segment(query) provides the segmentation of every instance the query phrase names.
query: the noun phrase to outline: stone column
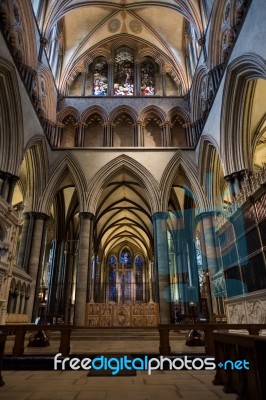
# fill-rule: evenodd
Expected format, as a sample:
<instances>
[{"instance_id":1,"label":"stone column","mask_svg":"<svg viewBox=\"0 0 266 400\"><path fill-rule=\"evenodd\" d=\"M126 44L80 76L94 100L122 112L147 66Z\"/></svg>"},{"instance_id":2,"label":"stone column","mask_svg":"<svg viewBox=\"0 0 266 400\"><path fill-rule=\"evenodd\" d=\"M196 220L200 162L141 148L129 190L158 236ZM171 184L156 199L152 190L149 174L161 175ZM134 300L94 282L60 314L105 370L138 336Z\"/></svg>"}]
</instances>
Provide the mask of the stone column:
<instances>
[{"instance_id":1,"label":"stone column","mask_svg":"<svg viewBox=\"0 0 266 400\"><path fill-rule=\"evenodd\" d=\"M166 147L170 147L171 145L171 126L169 122L167 120L163 126L163 134L164 132L163 139L163 146Z\"/></svg>"},{"instance_id":2,"label":"stone column","mask_svg":"<svg viewBox=\"0 0 266 400\"><path fill-rule=\"evenodd\" d=\"M23 265L27 272L31 276L33 283L32 288L35 287L35 289L32 293L30 298L29 311L32 315L33 321L38 314L39 300L38 296L39 294L40 283L42 268L42 262L45 245L45 239L46 233L47 223L49 216L45 214L37 212L32 212L28 214L30 215L29 227L27 235L27 242L25 248L24 258Z\"/></svg>"},{"instance_id":3,"label":"stone column","mask_svg":"<svg viewBox=\"0 0 266 400\"><path fill-rule=\"evenodd\" d=\"M112 62L108 62L108 80L107 95L109 96L113 96L113 84L114 86L113 77L113 64Z\"/></svg>"},{"instance_id":4,"label":"stone column","mask_svg":"<svg viewBox=\"0 0 266 400\"><path fill-rule=\"evenodd\" d=\"M140 96L141 94L141 84L140 69L140 65L141 64L137 63L135 65L135 74L134 91L134 95L136 96Z\"/></svg>"},{"instance_id":5,"label":"stone column","mask_svg":"<svg viewBox=\"0 0 266 400\"><path fill-rule=\"evenodd\" d=\"M170 277L169 264L168 253L167 230L167 220L169 216L167 212L158 212L152 215L154 230L155 258L155 263L157 271L157 275L159 296L159 304L160 324L167 324L171 323L171 306L170 283Z\"/></svg>"},{"instance_id":6,"label":"stone column","mask_svg":"<svg viewBox=\"0 0 266 400\"><path fill-rule=\"evenodd\" d=\"M87 70L88 69L84 70L83 74L83 78L82 91L81 96L86 96L86 90L87 74Z\"/></svg>"},{"instance_id":7,"label":"stone column","mask_svg":"<svg viewBox=\"0 0 266 400\"><path fill-rule=\"evenodd\" d=\"M137 124L137 147L142 147L144 145L143 134L143 126L142 122L138 121Z\"/></svg>"},{"instance_id":8,"label":"stone column","mask_svg":"<svg viewBox=\"0 0 266 400\"><path fill-rule=\"evenodd\" d=\"M162 96L166 96L166 72L164 71L161 72L162 84Z\"/></svg>"},{"instance_id":9,"label":"stone column","mask_svg":"<svg viewBox=\"0 0 266 400\"><path fill-rule=\"evenodd\" d=\"M17 261L17 265L20 267L25 269L25 265L24 261L26 248L27 244L27 240L29 228L30 218L30 214L28 213L24 213L23 216L24 221L23 223L21 237L19 248L18 256Z\"/></svg>"},{"instance_id":10,"label":"stone column","mask_svg":"<svg viewBox=\"0 0 266 400\"><path fill-rule=\"evenodd\" d=\"M212 277L218 272L219 268L219 255L217 252L217 250L214 233L214 212L204 212L197 216L197 219L200 223L200 230L201 246L203 263L205 264L205 268L208 278L208 282L211 293L206 294L208 296L207 300L209 315L211 316L213 312L217 312L216 307L216 299L213 292Z\"/></svg>"},{"instance_id":11,"label":"stone column","mask_svg":"<svg viewBox=\"0 0 266 400\"><path fill-rule=\"evenodd\" d=\"M65 323L69 324L71 319L71 305L72 293L73 281L73 277L75 262L75 251L76 251L75 247L76 241L75 242L74 240L69 242L68 255L68 259L66 275L66 294L65 299L66 303L65 310Z\"/></svg>"},{"instance_id":12,"label":"stone column","mask_svg":"<svg viewBox=\"0 0 266 400\"><path fill-rule=\"evenodd\" d=\"M93 226L94 216L91 212L82 212L79 214L80 222L79 247L78 259L77 276L76 288L75 303L75 311L74 322L75 326L84 326L85 322L85 314L86 304L88 300L87 296L89 271L90 267L91 242L91 238Z\"/></svg>"}]
</instances>

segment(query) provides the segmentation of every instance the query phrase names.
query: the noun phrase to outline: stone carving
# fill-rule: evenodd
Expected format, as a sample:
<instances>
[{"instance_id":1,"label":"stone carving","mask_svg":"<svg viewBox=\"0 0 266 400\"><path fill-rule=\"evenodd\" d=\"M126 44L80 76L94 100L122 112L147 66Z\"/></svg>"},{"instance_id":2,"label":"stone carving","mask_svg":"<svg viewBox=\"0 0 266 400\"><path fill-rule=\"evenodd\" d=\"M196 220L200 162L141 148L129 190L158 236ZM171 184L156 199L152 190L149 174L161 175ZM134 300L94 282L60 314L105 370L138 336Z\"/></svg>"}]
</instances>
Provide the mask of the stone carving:
<instances>
[{"instance_id":1,"label":"stone carving","mask_svg":"<svg viewBox=\"0 0 266 400\"><path fill-rule=\"evenodd\" d=\"M229 298L225 300L225 305L227 312L228 323L249 323L253 324L260 323L266 323L266 290L256 292L250 293L238 299L231 299Z\"/></svg>"},{"instance_id":2,"label":"stone carving","mask_svg":"<svg viewBox=\"0 0 266 400\"><path fill-rule=\"evenodd\" d=\"M244 14L247 7L248 1L246 0L237 0L236 3L235 18L235 22L237 29L239 25L240 24Z\"/></svg>"},{"instance_id":3,"label":"stone carving","mask_svg":"<svg viewBox=\"0 0 266 400\"><path fill-rule=\"evenodd\" d=\"M224 14L223 19L224 23L228 22L230 16L231 6L230 2L228 1L225 6L224 10Z\"/></svg>"},{"instance_id":4,"label":"stone carving","mask_svg":"<svg viewBox=\"0 0 266 400\"><path fill-rule=\"evenodd\" d=\"M234 35L232 31L228 29L228 30L225 31L223 35L221 49L221 62L225 62L230 52L232 45L234 41Z\"/></svg>"},{"instance_id":5,"label":"stone carving","mask_svg":"<svg viewBox=\"0 0 266 400\"><path fill-rule=\"evenodd\" d=\"M234 324L238 324L247 323L245 312L244 305L240 303L236 303L238 304L232 304L228 306L229 322L230 323Z\"/></svg>"},{"instance_id":6,"label":"stone carving","mask_svg":"<svg viewBox=\"0 0 266 400\"><path fill-rule=\"evenodd\" d=\"M248 322L251 323L266 323L266 299L264 300L256 300L247 302L247 306Z\"/></svg>"},{"instance_id":7,"label":"stone carving","mask_svg":"<svg viewBox=\"0 0 266 400\"><path fill-rule=\"evenodd\" d=\"M132 20L131 22L130 20L129 26L132 32L136 34L140 34L142 32L142 28L141 23L137 20Z\"/></svg>"},{"instance_id":8,"label":"stone carving","mask_svg":"<svg viewBox=\"0 0 266 400\"><path fill-rule=\"evenodd\" d=\"M108 29L110 33L114 33L120 29L121 25L121 23L119 19L112 19L108 24Z\"/></svg>"},{"instance_id":9,"label":"stone carving","mask_svg":"<svg viewBox=\"0 0 266 400\"><path fill-rule=\"evenodd\" d=\"M86 306L86 325L90 327L94 326L101 327L124 327L122 326L138 327L157 326L159 318L159 313L158 304L154 303L138 303L132 304L102 303L93 303L95 304L88 303Z\"/></svg>"}]
</instances>

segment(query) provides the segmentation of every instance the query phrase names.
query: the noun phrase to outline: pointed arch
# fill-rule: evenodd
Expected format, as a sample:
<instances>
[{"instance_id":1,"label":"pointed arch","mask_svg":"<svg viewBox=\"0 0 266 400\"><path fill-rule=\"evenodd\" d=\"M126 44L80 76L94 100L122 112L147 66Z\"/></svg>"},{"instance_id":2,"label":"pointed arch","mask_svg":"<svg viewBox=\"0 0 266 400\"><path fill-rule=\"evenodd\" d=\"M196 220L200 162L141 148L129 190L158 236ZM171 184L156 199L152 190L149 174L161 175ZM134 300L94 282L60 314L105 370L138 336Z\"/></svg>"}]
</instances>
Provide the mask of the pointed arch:
<instances>
[{"instance_id":1,"label":"pointed arch","mask_svg":"<svg viewBox=\"0 0 266 400\"><path fill-rule=\"evenodd\" d=\"M168 202L170 197L170 193L176 176L181 166L182 168L189 184L190 184L192 193L194 197L195 205L198 209L206 210L208 205L206 197L200 184L198 178L196 165L192 162L190 158L186 156L183 152L177 151L168 164L161 178L160 185L161 200L160 209L164 211L168 211Z\"/></svg>"},{"instance_id":2,"label":"pointed arch","mask_svg":"<svg viewBox=\"0 0 266 400\"><path fill-rule=\"evenodd\" d=\"M30 2L24 1L19 1L19 6L22 13L23 28L25 32L24 36L25 36L24 44L25 48L24 47L25 53L25 64L36 70L38 57L37 52L37 46L36 46L34 21L31 7Z\"/></svg>"},{"instance_id":3,"label":"pointed arch","mask_svg":"<svg viewBox=\"0 0 266 400\"><path fill-rule=\"evenodd\" d=\"M8 61L0 57L0 123L1 140L0 147L0 170L4 171L16 176L18 175L19 169L23 154L23 139L24 135L23 128L23 118L20 100L20 93L14 66Z\"/></svg>"},{"instance_id":4,"label":"pointed arch","mask_svg":"<svg viewBox=\"0 0 266 400\"><path fill-rule=\"evenodd\" d=\"M80 121L80 114L78 110L75 107L69 106L65 108L58 114L57 119L57 121L62 123L65 118L69 116L73 117L78 124Z\"/></svg>"},{"instance_id":5,"label":"pointed arch","mask_svg":"<svg viewBox=\"0 0 266 400\"><path fill-rule=\"evenodd\" d=\"M56 122L56 110L57 92L52 74L50 69L48 69L45 65L41 64L37 71L37 76L39 83L39 97L44 114L45 118L52 122Z\"/></svg>"},{"instance_id":6,"label":"pointed arch","mask_svg":"<svg viewBox=\"0 0 266 400\"><path fill-rule=\"evenodd\" d=\"M78 195L80 207L80 212L87 211L86 204L86 198L85 200L87 183L82 169L76 157L68 152L66 152L51 166L49 180L45 189L41 200L39 206L39 211L44 213L49 214L56 192L60 186L60 182L69 174L74 182Z\"/></svg>"},{"instance_id":7,"label":"pointed arch","mask_svg":"<svg viewBox=\"0 0 266 400\"><path fill-rule=\"evenodd\" d=\"M140 122L144 122L147 117L152 114L156 115L161 121L162 124L165 121L166 117L166 113L160 107L153 105L149 106L148 106L143 109L139 117Z\"/></svg>"},{"instance_id":8,"label":"pointed arch","mask_svg":"<svg viewBox=\"0 0 266 400\"><path fill-rule=\"evenodd\" d=\"M203 87L203 82L208 79L208 70L205 65L201 65L196 71L194 77L192 86L191 91L190 104L191 102L191 118L193 122L194 122L202 118L203 104L204 106L203 102L207 100L207 84L206 87L205 97L204 98Z\"/></svg>"},{"instance_id":9,"label":"pointed arch","mask_svg":"<svg viewBox=\"0 0 266 400\"><path fill-rule=\"evenodd\" d=\"M128 173L133 176L146 191L152 213L154 213L159 210L159 200L158 183L150 172L144 167L140 163L128 156L123 154L109 162L102 168L101 168L89 183L88 192L87 203L91 212L94 213L96 212L97 205L103 190L109 182L119 173L124 171Z\"/></svg>"},{"instance_id":10,"label":"pointed arch","mask_svg":"<svg viewBox=\"0 0 266 400\"><path fill-rule=\"evenodd\" d=\"M45 189L48 177L47 168L46 166L49 165L46 143L44 137L39 135L32 138L27 144L25 150L25 164L27 173L26 176L27 181L26 186L27 187L26 194L25 205L28 211L33 211L38 210L38 204L43 193Z\"/></svg>"},{"instance_id":11,"label":"pointed arch","mask_svg":"<svg viewBox=\"0 0 266 400\"><path fill-rule=\"evenodd\" d=\"M95 114L99 115L102 119L103 123L106 123L108 119L108 116L106 111L103 107L99 106L96 105L88 108L81 114L80 119L81 123L86 123L87 119L88 119Z\"/></svg>"},{"instance_id":12,"label":"pointed arch","mask_svg":"<svg viewBox=\"0 0 266 400\"><path fill-rule=\"evenodd\" d=\"M135 124L137 121L138 115L136 111L133 107L127 106L123 105L125 106L119 106L113 109L109 116L109 120L112 121L120 115L120 114L125 113L129 115L130 115L134 122Z\"/></svg>"},{"instance_id":13,"label":"pointed arch","mask_svg":"<svg viewBox=\"0 0 266 400\"><path fill-rule=\"evenodd\" d=\"M251 139L249 130L250 106L246 100L247 97L251 99L253 98L252 92L255 88L252 88L252 80L260 79L266 79L266 60L256 54L248 53L236 58L228 67L225 82L222 104L223 111L221 122L221 153L225 168L225 176L237 171L251 168L250 161L249 152L251 145Z\"/></svg>"},{"instance_id":14,"label":"pointed arch","mask_svg":"<svg viewBox=\"0 0 266 400\"><path fill-rule=\"evenodd\" d=\"M217 142L213 138L206 135L202 135L200 142L199 153L198 159L203 161L199 165L199 180L201 185L204 189L207 197L210 203L215 208L220 206L222 201L222 192L225 185L224 176L224 171L219 149Z\"/></svg>"}]
</instances>

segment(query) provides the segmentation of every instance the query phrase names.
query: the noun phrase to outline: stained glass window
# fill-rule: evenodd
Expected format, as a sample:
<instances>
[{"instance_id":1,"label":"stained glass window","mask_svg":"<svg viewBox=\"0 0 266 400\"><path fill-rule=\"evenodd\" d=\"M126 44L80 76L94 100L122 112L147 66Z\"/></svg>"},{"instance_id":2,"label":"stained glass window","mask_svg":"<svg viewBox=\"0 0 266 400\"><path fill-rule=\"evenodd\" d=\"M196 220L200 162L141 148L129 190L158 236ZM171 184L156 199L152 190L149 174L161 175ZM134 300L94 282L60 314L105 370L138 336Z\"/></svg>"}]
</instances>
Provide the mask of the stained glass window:
<instances>
[{"instance_id":1,"label":"stained glass window","mask_svg":"<svg viewBox=\"0 0 266 400\"><path fill-rule=\"evenodd\" d=\"M106 96L107 94L108 80L108 65L106 61L102 59L99 59L95 62L93 70L94 76L93 90L93 94L97 96Z\"/></svg>"},{"instance_id":2,"label":"stained glass window","mask_svg":"<svg viewBox=\"0 0 266 400\"><path fill-rule=\"evenodd\" d=\"M138 255L135 259L135 276L136 294L136 301L143 301L143 267L144 261L142 257Z\"/></svg>"},{"instance_id":3,"label":"stained glass window","mask_svg":"<svg viewBox=\"0 0 266 400\"><path fill-rule=\"evenodd\" d=\"M133 53L130 49L126 49L122 48L124 49L119 49L116 53L115 57L114 72L114 96L127 96L134 95L134 58Z\"/></svg>"},{"instance_id":4,"label":"stained glass window","mask_svg":"<svg viewBox=\"0 0 266 400\"><path fill-rule=\"evenodd\" d=\"M120 268L127 269L131 269L132 267L132 259L131 254L128 249L123 249L120 256Z\"/></svg>"},{"instance_id":5,"label":"stained glass window","mask_svg":"<svg viewBox=\"0 0 266 400\"><path fill-rule=\"evenodd\" d=\"M120 302L123 303L129 302L132 301L132 277L132 273L129 271L121 273L120 282L121 287L120 298Z\"/></svg>"},{"instance_id":6,"label":"stained glass window","mask_svg":"<svg viewBox=\"0 0 266 400\"><path fill-rule=\"evenodd\" d=\"M116 279L116 270L117 262L116 257L112 255L113 256L110 256L108 264L109 270L109 277L108 281L109 285L109 301L114 301L114 303L117 299Z\"/></svg>"},{"instance_id":7,"label":"stained glass window","mask_svg":"<svg viewBox=\"0 0 266 400\"><path fill-rule=\"evenodd\" d=\"M154 95L155 93L155 67L153 63L149 61L146 61L141 64L141 94L145 96L150 95Z\"/></svg>"}]
</instances>

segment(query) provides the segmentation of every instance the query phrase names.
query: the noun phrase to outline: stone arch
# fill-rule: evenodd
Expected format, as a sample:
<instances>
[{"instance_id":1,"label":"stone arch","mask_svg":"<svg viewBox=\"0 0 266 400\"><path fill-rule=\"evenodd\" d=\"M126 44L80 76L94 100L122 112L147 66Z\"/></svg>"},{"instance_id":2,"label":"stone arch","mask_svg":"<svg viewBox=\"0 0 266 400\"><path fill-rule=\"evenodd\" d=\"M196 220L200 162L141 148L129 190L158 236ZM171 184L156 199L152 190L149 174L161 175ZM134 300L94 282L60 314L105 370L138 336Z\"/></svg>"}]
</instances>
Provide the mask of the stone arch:
<instances>
[{"instance_id":1,"label":"stone arch","mask_svg":"<svg viewBox=\"0 0 266 400\"><path fill-rule=\"evenodd\" d=\"M144 147L162 147L165 143L165 137L163 127L166 119L166 115L164 111L158 107L154 106L149 106L142 110L139 120L143 127L143 143Z\"/></svg>"},{"instance_id":2,"label":"stone arch","mask_svg":"<svg viewBox=\"0 0 266 400\"><path fill-rule=\"evenodd\" d=\"M215 140L211 136L203 135L200 140L199 147L199 151L198 160L203 160L199 165L199 180L202 187L204 188L205 194L209 202L215 210L221 206L223 199L223 194L226 184L224 180L224 171L222 161L220 155L220 151L218 145Z\"/></svg>"},{"instance_id":3,"label":"stone arch","mask_svg":"<svg viewBox=\"0 0 266 400\"><path fill-rule=\"evenodd\" d=\"M166 122L170 125L171 137L170 141L171 146L176 147L186 147L189 143L190 125L190 118L187 112L179 107L175 107L169 111L166 118Z\"/></svg>"},{"instance_id":4,"label":"stone arch","mask_svg":"<svg viewBox=\"0 0 266 400\"><path fill-rule=\"evenodd\" d=\"M87 190L86 188L87 186L86 179L78 161L74 156L67 152L57 159L51 167L49 176L49 180L44 190L43 195L41 201L39 205L39 211L45 213L49 215L53 200L55 196L56 192L60 186L60 182L69 174L76 188L78 196L80 207L80 211L86 211L86 203L85 198Z\"/></svg>"},{"instance_id":5,"label":"stone arch","mask_svg":"<svg viewBox=\"0 0 266 400\"><path fill-rule=\"evenodd\" d=\"M49 164L47 151L46 142L43 136L35 136L28 142L25 148L24 159L25 157L26 179L27 179L26 186L26 194L25 203L26 211L33 211L38 209L38 205L43 192L45 188L48 177L48 171L47 167Z\"/></svg>"},{"instance_id":6,"label":"stone arch","mask_svg":"<svg viewBox=\"0 0 266 400\"><path fill-rule=\"evenodd\" d=\"M97 106L92 106L94 107L90 107L83 112L80 117L80 122L82 123L86 123L87 119L91 117L92 115L96 114L100 116L102 120L102 123L106 123L108 119L108 116L106 111L103 107Z\"/></svg>"},{"instance_id":7,"label":"stone arch","mask_svg":"<svg viewBox=\"0 0 266 400\"><path fill-rule=\"evenodd\" d=\"M122 112L126 113L131 116L136 124L138 116L136 110L131 107L127 106L119 106L112 110L112 111L109 116L109 121L112 123L116 117L120 115L118 114L124 113Z\"/></svg>"},{"instance_id":8,"label":"stone arch","mask_svg":"<svg viewBox=\"0 0 266 400\"><path fill-rule=\"evenodd\" d=\"M228 0L224 2L217 2L213 11L214 16L212 21L212 25L210 31L208 46L208 51L209 57L208 64L210 69L226 61L231 49L234 40L233 23L233 16L234 2ZM227 39L227 32L231 32L233 34L232 41L229 40L229 35ZM222 54L224 51L224 59L222 59ZM223 43L224 38L227 40Z\"/></svg>"},{"instance_id":9,"label":"stone arch","mask_svg":"<svg viewBox=\"0 0 266 400\"><path fill-rule=\"evenodd\" d=\"M250 165L253 165L253 167L261 167L263 162L265 162L264 159L266 158L265 149L264 139L266 135L266 112L259 122L257 126L253 136L251 139L251 146ZM257 160L258 152L257 153L258 147L256 146L260 147L259 151L260 153L259 158L263 159ZM265 157L261 157L264 153ZM258 166L257 161L259 161L260 166L259 164Z\"/></svg>"},{"instance_id":10,"label":"stone arch","mask_svg":"<svg viewBox=\"0 0 266 400\"><path fill-rule=\"evenodd\" d=\"M38 104L37 108L39 113L41 117L48 119L49 121L56 122L56 98L57 94L55 89L54 82L51 72L48 68L43 65L41 65L37 72L38 90Z\"/></svg>"},{"instance_id":11,"label":"stone arch","mask_svg":"<svg viewBox=\"0 0 266 400\"><path fill-rule=\"evenodd\" d=\"M181 151L177 151L176 153L169 162L161 178L160 183L160 196L161 200L160 204L160 208L163 212L168 210L168 203L170 196L170 194L173 184L175 178L178 172L181 166L186 177L187 182L190 187L194 199L195 205L198 210L203 210L207 209L208 205L207 199L201 186L197 174L197 169L190 159L184 155Z\"/></svg>"},{"instance_id":12,"label":"stone arch","mask_svg":"<svg viewBox=\"0 0 266 400\"><path fill-rule=\"evenodd\" d=\"M121 171L125 171L132 175L140 184L146 191L152 213L153 213L159 210L159 200L158 183L150 172L138 162L130 157L126 155L122 155L109 162L97 172L93 178L89 183L88 190L87 202L89 210L93 213L95 213L99 199L104 188L111 179L115 176Z\"/></svg>"},{"instance_id":13,"label":"stone arch","mask_svg":"<svg viewBox=\"0 0 266 400\"><path fill-rule=\"evenodd\" d=\"M16 2L20 9L21 10L23 26L25 41L24 39L25 62L28 66L30 66L33 70L36 69L38 60L36 43L35 36L35 32L34 21L32 15L31 5L27 2L17 0Z\"/></svg>"},{"instance_id":14,"label":"stone arch","mask_svg":"<svg viewBox=\"0 0 266 400\"><path fill-rule=\"evenodd\" d=\"M74 107L73 107L70 106L65 108L58 114L57 121L62 123L65 118L69 116L72 116L76 121L78 124L80 121L80 115L78 110Z\"/></svg>"},{"instance_id":15,"label":"stone arch","mask_svg":"<svg viewBox=\"0 0 266 400\"><path fill-rule=\"evenodd\" d=\"M61 133L60 142L59 146L64 148L65 147L75 147L75 146L78 141L77 137L80 120L80 115L78 111L73 107L67 107L59 114L58 119L58 120L61 124Z\"/></svg>"},{"instance_id":16,"label":"stone arch","mask_svg":"<svg viewBox=\"0 0 266 400\"><path fill-rule=\"evenodd\" d=\"M228 66L228 70L226 76L222 104L222 109L224 110L221 121L221 153L225 168L225 174L228 175L236 171L250 168L249 150L251 145L251 139L248 127L250 115L250 104L245 101L246 95L250 98L252 104L252 93L254 93L254 87L252 87L252 81L259 79L266 79L266 61L261 57L255 54L249 53L241 56L236 59Z\"/></svg>"},{"instance_id":17,"label":"stone arch","mask_svg":"<svg viewBox=\"0 0 266 400\"><path fill-rule=\"evenodd\" d=\"M191 118L193 122L205 117L207 111L208 89L208 69L204 66L200 66L197 70L194 78L191 93Z\"/></svg>"},{"instance_id":18,"label":"stone arch","mask_svg":"<svg viewBox=\"0 0 266 400\"><path fill-rule=\"evenodd\" d=\"M22 158L23 150L23 125L22 123L23 119L20 101L20 94L14 66L5 59L0 58L0 90L1 94L0 99L0 115L1 113L0 122L1 139L0 154L0 170L17 176Z\"/></svg>"},{"instance_id":19,"label":"stone arch","mask_svg":"<svg viewBox=\"0 0 266 400\"><path fill-rule=\"evenodd\" d=\"M84 128L84 132L82 136L83 136L81 140L81 145L85 147L100 147L104 146L105 142L105 129L107 121L107 113L103 108L98 106L94 106L86 110L81 116L81 123Z\"/></svg>"}]
</instances>

